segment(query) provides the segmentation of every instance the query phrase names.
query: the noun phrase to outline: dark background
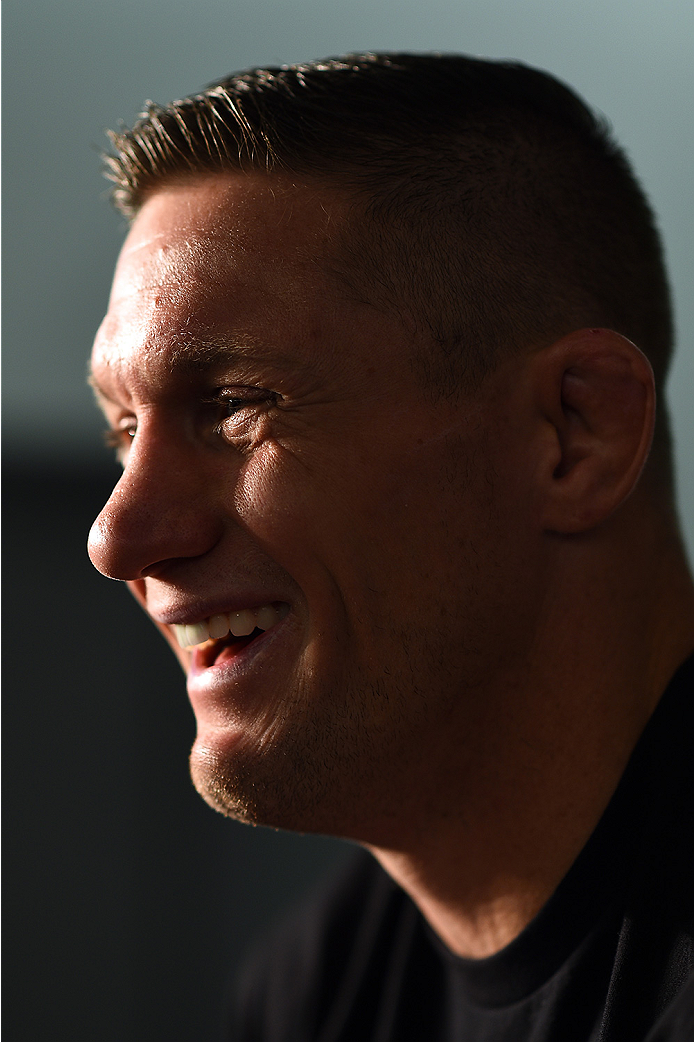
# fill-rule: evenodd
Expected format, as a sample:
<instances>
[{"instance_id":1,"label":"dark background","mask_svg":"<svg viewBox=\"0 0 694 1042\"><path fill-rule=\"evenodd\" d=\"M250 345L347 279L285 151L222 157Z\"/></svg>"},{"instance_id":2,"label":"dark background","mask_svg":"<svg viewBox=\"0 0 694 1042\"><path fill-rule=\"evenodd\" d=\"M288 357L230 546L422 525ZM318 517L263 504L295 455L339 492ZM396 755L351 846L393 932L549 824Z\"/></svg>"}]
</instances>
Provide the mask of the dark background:
<instances>
[{"instance_id":1,"label":"dark background","mask_svg":"<svg viewBox=\"0 0 694 1042\"><path fill-rule=\"evenodd\" d=\"M288 903L304 892L349 850L348 844L239 825L213 812L196 794L188 777L187 756L194 734L193 714L186 699L183 674L164 642L122 585L106 580L92 568L85 554L86 532L110 489L115 470L8 469L4 479L5 639L4 672L5 716L4 1037L12 1042L66 1039L98 1042L189 1042L216 1038L223 995L232 974L249 945Z\"/></svg>"}]
</instances>

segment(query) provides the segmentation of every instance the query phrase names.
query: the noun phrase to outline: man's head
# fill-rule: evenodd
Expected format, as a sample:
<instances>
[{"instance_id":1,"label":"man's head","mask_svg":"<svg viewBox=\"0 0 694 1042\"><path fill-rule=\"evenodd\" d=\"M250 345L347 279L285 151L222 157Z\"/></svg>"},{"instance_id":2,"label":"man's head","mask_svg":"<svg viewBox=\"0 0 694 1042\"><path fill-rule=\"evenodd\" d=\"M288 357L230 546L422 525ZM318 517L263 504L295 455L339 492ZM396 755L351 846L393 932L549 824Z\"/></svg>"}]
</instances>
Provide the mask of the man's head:
<instances>
[{"instance_id":1,"label":"man's head","mask_svg":"<svg viewBox=\"0 0 694 1042\"><path fill-rule=\"evenodd\" d=\"M666 373L672 338L669 293L651 210L623 155L603 124L570 89L544 72L515 63L455 56L357 55L282 68L254 70L223 79L201 93L165 107L151 106L131 131L111 136L117 151L108 161L116 205L131 216L152 189L200 171L259 170L348 189L354 216L332 262L360 298L394 310L427 332L442 351L437 359L422 359L434 381L449 391L486 371L498 355L551 341L583 325L612 327L638 344L650 359L659 384Z\"/></svg>"},{"instance_id":2,"label":"man's head","mask_svg":"<svg viewBox=\"0 0 694 1042\"><path fill-rule=\"evenodd\" d=\"M199 729L191 764L197 786L211 803L233 815L285 827L333 831L373 841L389 832L399 807L417 801L429 764L476 764L476 743L503 709L497 693L554 639L566 581L604 553L605 537L590 538L624 504L649 452L654 407L651 368L625 336L638 340L660 373L666 366L670 331L666 286L649 211L622 158L573 94L545 75L521 67L463 59L396 57L343 60L242 76L149 117L117 142L117 200L134 218L94 352L94 379L124 461L124 474L91 533L91 558L104 573L128 581L185 666Z\"/></svg>"}]
</instances>

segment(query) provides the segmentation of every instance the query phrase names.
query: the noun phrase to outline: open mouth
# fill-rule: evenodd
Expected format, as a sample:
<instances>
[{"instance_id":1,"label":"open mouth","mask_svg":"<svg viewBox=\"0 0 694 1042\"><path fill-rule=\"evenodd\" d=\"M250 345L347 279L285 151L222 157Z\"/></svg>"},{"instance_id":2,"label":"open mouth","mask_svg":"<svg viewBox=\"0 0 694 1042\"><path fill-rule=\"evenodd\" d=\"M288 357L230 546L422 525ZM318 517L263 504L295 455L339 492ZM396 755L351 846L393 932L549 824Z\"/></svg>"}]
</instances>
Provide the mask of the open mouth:
<instances>
[{"instance_id":1,"label":"open mouth","mask_svg":"<svg viewBox=\"0 0 694 1042\"><path fill-rule=\"evenodd\" d=\"M239 611L214 615L192 625L171 625L177 641L182 648L195 648L198 665L205 668L236 655L258 637L276 625L288 614L289 606L282 602L274 602L254 609L243 609Z\"/></svg>"},{"instance_id":2,"label":"open mouth","mask_svg":"<svg viewBox=\"0 0 694 1042\"><path fill-rule=\"evenodd\" d=\"M208 668L216 663L228 660L236 656L259 636L261 636L264 631L256 627L251 634L243 637L235 637L231 634L221 639L211 639L204 643L195 647L197 668Z\"/></svg>"}]
</instances>

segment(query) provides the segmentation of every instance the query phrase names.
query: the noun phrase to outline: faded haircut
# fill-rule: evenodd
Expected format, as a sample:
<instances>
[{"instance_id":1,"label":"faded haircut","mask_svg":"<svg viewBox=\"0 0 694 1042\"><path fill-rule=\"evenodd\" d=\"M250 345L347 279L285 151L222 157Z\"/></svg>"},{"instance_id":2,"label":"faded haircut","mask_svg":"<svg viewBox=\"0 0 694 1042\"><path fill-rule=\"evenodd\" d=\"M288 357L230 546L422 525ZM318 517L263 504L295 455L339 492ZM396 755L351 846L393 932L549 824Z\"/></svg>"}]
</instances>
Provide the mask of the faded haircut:
<instances>
[{"instance_id":1,"label":"faded haircut","mask_svg":"<svg viewBox=\"0 0 694 1042\"><path fill-rule=\"evenodd\" d=\"M360 298L405 315L432 343L421 361L431 385L446 395L480 380L502 355L549 343L579 327L610 327L632 340L648 355L661 390L671 355L673 332L669 292L660 241L650 205L607 125L572 90L547 73L517 63L448 55L366 54L237 73L188 98L163 107L150 103L133 128L110 135L115 152L105 158L117 208L131 217L157 187L207 172L231 170L283 173L302 181L338 184L354 194L353 216L331 265ZM667 471L667 420L662 409L657 437L659 465Z\"/></svg>"}]
</instances>

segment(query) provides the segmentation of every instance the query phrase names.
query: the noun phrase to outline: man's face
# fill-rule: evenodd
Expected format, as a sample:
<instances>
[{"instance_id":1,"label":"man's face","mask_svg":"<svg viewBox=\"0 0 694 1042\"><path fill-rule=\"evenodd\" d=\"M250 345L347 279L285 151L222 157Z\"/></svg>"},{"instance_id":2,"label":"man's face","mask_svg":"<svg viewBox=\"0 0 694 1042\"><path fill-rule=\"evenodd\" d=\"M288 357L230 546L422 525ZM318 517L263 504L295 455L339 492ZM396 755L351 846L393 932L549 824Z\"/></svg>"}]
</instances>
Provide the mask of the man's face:
<instances>
[{"instance_id":1,"label":"man's face","mask_svg":"<svg viewBox=\"0 0 694 1042\"><path fill-rule=\"evenodd\" d=\"M509 631L509 560L518 556L508 532L524 529L515 496L513 518L497 488L512 484L504 447L509 441L507 401L499 377L474 396L436 401L411 363L415 350L437 349L415 341L405 322L354 299L329 270L349 211L343 196L324 188L295 187L272 176L213 175L160 190L143 205L123 248L108 310L92 352L94 380L125 470L90 534L90 556L100 570L127 583L173 647L185 670L198 729L190 761L194 782L207 801L232 816L278 826L369 838L387 823L410 789L418 792L434 758L445 757L453 740L462 751L477 715L475 695Z\"/></svg>"}]
</instances>

